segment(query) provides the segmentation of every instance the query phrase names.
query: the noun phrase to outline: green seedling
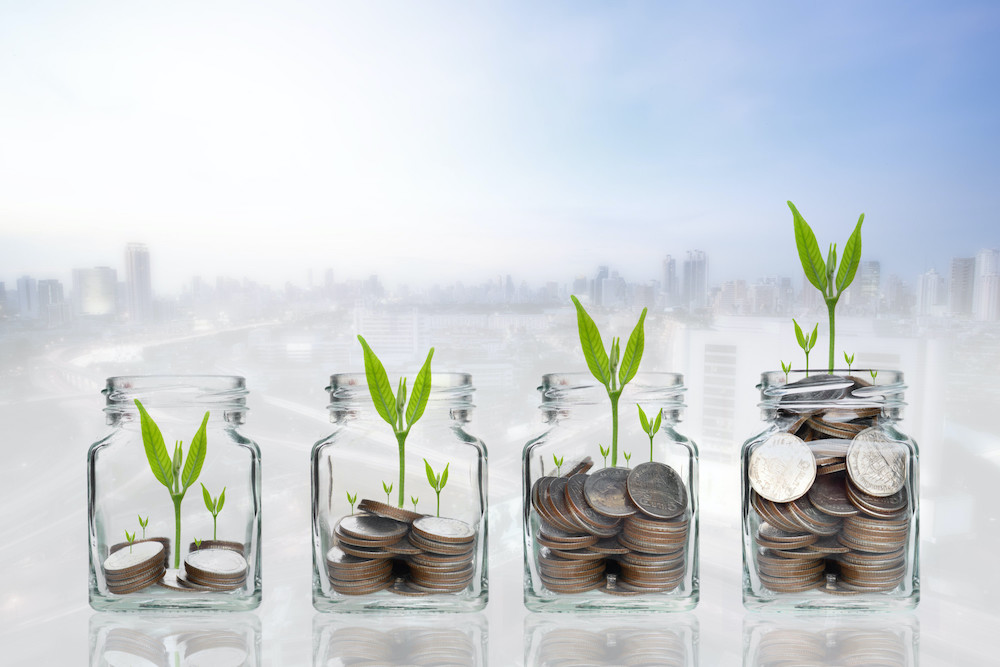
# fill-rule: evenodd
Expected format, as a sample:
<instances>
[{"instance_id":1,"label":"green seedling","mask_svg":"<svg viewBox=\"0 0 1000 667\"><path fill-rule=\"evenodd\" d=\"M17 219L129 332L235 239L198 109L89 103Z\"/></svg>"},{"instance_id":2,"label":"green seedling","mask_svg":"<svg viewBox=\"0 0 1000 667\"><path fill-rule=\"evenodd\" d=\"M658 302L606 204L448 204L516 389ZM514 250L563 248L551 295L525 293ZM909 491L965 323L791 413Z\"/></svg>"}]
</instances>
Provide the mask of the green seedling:
<instances>
[{"instance_id":1,"label":"green seedling","mask_svg":"<svg viewBox=\"0 0 1000 667\"><path fill-rule=\"evenodd\" d=\"M851 367L853 363L854 359L854 354L848 355L844 350L844 359L847 364L848 368L848 373L851 374Z\"/></svg>"},{"instance_id":2,"label":"green seedling","mask_svg":"<svg viewBox=\"0 0 1000 667\"><path fill-rule=\"evenodd\" d=\"M629 463L631 456L630 452L624 450L623 455L624 456L626 463L626 468L630 467Z\"/></svg>"},{"instance_id":3,"label":"green seedling","mask_svg":"<svg viewBox=\"0 0 1000 667\"><path fill-rule=\"evenodd\" d=\"M354 515L354 505L357 500L357 492L352 496L350 492L346 492L347 499L350 505L351 509L351 514Z\"/></svg>"},{"instance_id":4,"label":"green seedling","mask_svg":"<svg viewBox=\"0 0 1000 667\"><path fill-rule=\"evenodd\" d=\"M145 452L154 477L168 489L175 511L175 545L179 545L181 537L181 504L188 489L198 479L205 459L207 448L207 424L210 412L206 412L202 422L191 441L185 462L181 441L176 441L173 458L168 455L164 440L160 429L144 408L139 400L134 400L140 414L142 435ZM180 568L180 547L175 550L174 568Z\"/></svg>"},{"instance_id":5,"label":"green seedling","mask_svg":"<svg viewBox=\"0 0 1000 667\"><path fill-rule=\"evenodd\" d=\"M782 370L785 375L785 379L786 385L788 382L788 375L792 368L791 363L786 364L782 359L780 362Z\"/></svg>"},{"instance_id":6,"label":"green seedling","mask_svg":"<svg viewBox=\"0 0 1000 667\"><path fill-rule=\"evenodd\" d=\"M393 488L393 484L388 484L384 481L382 481L382 485L383 489L387 496L387 504L390 504L390 495Z\"/></svg>"},{"instance_id":7,"label":"green seedling","mask_svg":"<svg viewBox=\"0 0 1000 667\"><path fill-rule=\"evenodd\" d=\"M553 460L555 465L557 469L557 476L561 476L561 467L564 461L564 457L558 457L553 453Z\"/></svg>"},{"instance_id":8,"label":"green seedling","mask_svg":"<svg viewBox=\"0 0 1000 667\"><path fill-rule=\"evenodd\" d=\"M412 496L410 497L413 507L413 511L416 512L417 506L419 499L418 497Z\"/></svg>"},{"instance_id":9,"label":"green seedling","mask_svg":"<svg viewBox=\"0 0 1000 667\"><path fill-rule=\"evenodd\" d=\"M612 338L610 353L606 351L600 333L596 324L576 297L572 296L572 300L576 308L579 334L582 348L589 369L596 379L605 386L611 403L612 421L611 463L613 467L617 465L618 447L618 405L621 394L627 383L633 379L638 369L644 349L644 320L648 309L643 309L638 321L629 338L623 355L621 355L619 338Z\"/></svg>"},{"instance_id":10,"label":"green seedling","mask_svg":"<svg viewBox=\"0 0 1000 667\"><path fill-rule=\"evenodd\" d=\"M129 545L129 552L132 553L132 546L135 539L135 530L130 534L127 530L125 531L126 539Z\"/></svg>"},{"instance_id":11,"label":"green seedling","mask_svg":"<svg viewBox=\"0 0 1000 667\"><path fill-rule=\"evenodd\" d=\"M610 447L606 448L599 444L599 448L602 456L604 460L604 467L607 468L607 457L610 453Z\"/></svg>"},{"instance_id":12,"label":"green seedling","mask_svg":"<svg viewBox=\"0 0 1000 667\"><path fill-rule=\"evenodd\" d=\"M405 441L411 429L424 413L431 390L431 362L435 348L430 348L428 355L413 384L413 391L407 404L406 378L400 378L397 393L393 394L388 377L383 365L362 336L358 335L358 339L363 347L366 376L370 393L377 412L393 429L398 444L399 466L398 489L398 507L402 508L404 503L405 457Z\"/></svg>"},{"instance_id":13,"label":"green seedling","mask_svg":"<svg viewBox=\"0 0 1000 667\"><path fill-rule=\"evenodd\" d=\"M437 516L440 516L440 494L447 482L450 463L446 464L445 468L439 476L435 474L428 461L424 458L425 466L425 471L430 485L434 490L437 496Z\"/></svg>"},{"instance_id":14,"label":"green seedling","mask_svg":"<svg viewBox=\"0 0 1000 667\"><path fill-rule=\"evenodd\" d=\"M818 322L814 327L814 329L808 337L804 336L802 330L796 321L793 318L793 323L795 327L795 334L799 345L804 351L806 359L805 371L808 378L809 370L809 354L816 342L818 334Z\"/></svg>"},{"instance_id":15,"label":"green seedling","mask_svg":"<svg viewBox=\"0 0 1000 667\"><path fill-rule=\"evenodd\" d=\"M808 224L797 210L792 202L788 201L788 205L792 212L796 244L799 257L807 279L816 288L820 291L828 308L829 326L829 373L834 371L835 341L835 309L841 295L854 280L860 261L862 248L861 229L865 215L861 214L855 228L844 247L843 255L838 270L836 244L830 244L825 263L816 238Z\"/></svg>"},{"instance_id":16,"label":"green seedling","mask_svg":"<svg viewBox=\"0 0 1000 667\"><path fill-rule=\"evenodd\" d=\"M217 516L222 511L225 500L225 492L226 488L225 486L216 500L212 498L204 484L202 482L203 496L206 507L213 516L213 540L217 539Z\"/></svg>"},{"instance_id":17,"label":"green seedling","mask_svg":"<svg viewBox=\"0 0 1000 667\"><path fill-rule=\"evenodd\" d=\"M872 378L872 384L876 384L876 379L878 372L877 370L870 370L869 372Z\"/></svg>"},{"instance_id":18,"label":"green seedling","mask_svg":"<svg viewBox=\"0 0 1000 667\"><path fill-rule=\"evenodd\" d=\"M145 520L140 516L142 515L137 515L140 525L142 529L142 539L145 539L145 530L148 525L149 517L147 516Z\"/></svg>"},{"instance_id":19,"label":"green seedling","mask_svg":"<svg viewBox=\"0 0 1000 667\"><path fill-rule=\"evenodd\" d=\"M654 436L658 431L661 425L662 415L662 409L658 411L655 419L651 424L643 410L639 404L637 404L640 422L644 432L648 435L650 442L650 461L653 461L653 442Z\"/></svg>"},{"instance_id":20,"label":"green seedling","mask_svg":"<svg viewBox=\"0 0 1000 667\"><path fill-rule=\"evenodd\" d=\"M194 538L194 542L196 547L196 549L200 549L202 540L198 538Z\"/></svg>"}]
</instances>

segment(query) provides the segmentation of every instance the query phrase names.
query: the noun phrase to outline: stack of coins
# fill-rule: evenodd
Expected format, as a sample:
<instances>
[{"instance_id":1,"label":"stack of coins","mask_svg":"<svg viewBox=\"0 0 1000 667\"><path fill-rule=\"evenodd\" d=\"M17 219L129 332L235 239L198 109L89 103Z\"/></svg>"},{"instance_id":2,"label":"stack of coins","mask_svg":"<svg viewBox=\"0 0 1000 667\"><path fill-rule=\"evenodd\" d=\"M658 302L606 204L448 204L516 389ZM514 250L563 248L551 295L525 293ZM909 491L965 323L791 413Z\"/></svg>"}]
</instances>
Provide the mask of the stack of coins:
<instances>
[{"instance_id":1,"label":"stack of coins","mask_svg":"<svg viewBox=\"0 0 1000 667\"><path fill-rule=\"evenodd\" d=\"M245 584L248 573L248 563L242 554L227 548L203 548L190 553L185 559L183 574L178 572L176 576L178 584L202 590L219 591L227 591L239 589Z\"/></svg>"},{"instance_id":2,"label":"stack of coins","mask_svg":"<svg viewBox=\"0 0 1000 667\"><path fill-rule=\"evenodd\" d=\"M531 503L541 521L534 539L538 548L537 563L542 584L551 592L565 594L580 593L598 589L608 594L623 595L672 591L684 578L689 524L687 493L682 480L672 468L661 463L648 462L630 470L626 468L605 468L592 474L577 473L567 477L540 477L531 487Z\"/></svg>"},{"instance_id":3,"label":"stack of coins","mask_svg":"<svg viewBox=\"0 0 1000 667\"><path fill-rule=\"evenodd\" d=\"M103 564L103 570L109 593L122 595L137 592L158 582L165 572L164 547L160 541L150 540L131 544L130 548L120 549L108 555Z\"/></svg>"},{"instance_id":4,"label":"stack of coins","mask_svg":"<svg viewBox=\"0 0 1000 667\"><path fill-rule=\"evenodd\" d=\"M813 589L839 595L894 590L902 581L906 568L905 550L909 540L910 506L906 489L906 448L891 440L878 428L879 408L796 410L794 401L832 400L847 394L841 377L838 387L794 394L784 397L781 421L785 431L774 434L751 452L748 471L751 487L750 501L757 518L754 561L762 586L776 593L798 593ZM852 377L855 388L867 384Z\"/></svg>"},{"instance_id":5,"label":"stack of coins","mask_svg":"<svg viewBox=\"0 0 1000 667\"><path fill-rule=\"evenodd\" d=\"M475 534L471 527L464 522L454 519L428 516L414 520L408 541L421 552L408 556L410 586L426 593L459 592L465 589L472 580L474 572L473 556Z\"/></svg>"},{"instance_id":6,"label":"stack of coins","mask_svg":"<svg viewBox=\"0 0 1000 667\"><path fill-rule=\"evenodd\" d=\"M389 586L393 580L391 559L379 559L365 558L351 555L345 552L340 547L334 546L328 552L326 558L327 570L331 585L337 592L347 595L362 595L383 590Z\"/></svg>"},{"instance_id":7,"label":"stack of coins","mask_svg":"<svg viewBox=\"0 0 1000 667\"><path fill-rule=\"evenodd\" d=\"M164 552L164 568L170 568L170 549L171 543L169 538L163 537L151 537L134 541L132 545L138 544L142 542L153 541L158 542L163 545ZM123 542L112 545L109 549L109 554L112 554L131 545L127 542Z\"/></svg>"}]
</instances>

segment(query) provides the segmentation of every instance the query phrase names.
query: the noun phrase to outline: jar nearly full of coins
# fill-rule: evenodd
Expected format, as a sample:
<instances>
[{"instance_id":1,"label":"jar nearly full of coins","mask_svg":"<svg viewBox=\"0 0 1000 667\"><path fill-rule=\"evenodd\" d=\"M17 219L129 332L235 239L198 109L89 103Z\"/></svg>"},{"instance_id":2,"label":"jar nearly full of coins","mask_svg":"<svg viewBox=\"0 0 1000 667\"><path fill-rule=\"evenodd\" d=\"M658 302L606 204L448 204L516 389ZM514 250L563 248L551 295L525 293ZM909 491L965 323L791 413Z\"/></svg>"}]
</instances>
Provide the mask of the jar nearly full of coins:
<instances>
[{"instance_id":1,"label":"jar nearly full of coins","mask_svg":"<svg viewBox=\"0 0 1000 667\"><path fill-rule=\"evenodd\" d=\"M743 476L742 502L744 606L752 609L874 611L913 608L919 599L918 516L918 452L916 443L896 428L903 409L903 376L897 371L836 371L832 373L774 372L764 373L760 384L762 413L768 428L742 445L741 457Z\"/></svg>"},{"instance_id":2,"label":"jar nearly full of coins","mask_svg":"<svg viewBox=\"0 0 1000 667\"><path fill-rule=\"evenodd\" d=\"M97 610L125 611L146 610L249 610L257 607L261 599L260 553L261 499L259 446L239 432L247 409L245 379L232 376L127 376L107 379L105 412L111 432L90 447L88 457L88 508L90 568L90 605Z\"/></svg>"},{"instance_id":3,"label":"jar nearly full of coins","mask_svg":"<svg viewBox=\"0 0 1000 667\"><path fill-rule=\"evenodd\" d=\"M587 374L545 374L540 388L545 431L526 445L523 451L524 601L529 609L539 611L680 611L692 609L699 600L698 555L698 454L696 444L674 430L684 407L681 399L684 389L682 376L668 373L640 373L626 387L619 401L617 449L613 437L614 422L606 388ZM646 424L640 418L637 404L644 410Z\"/></svg>"},{"instance_id":4,"label":"jar nearly full of coins","mask_svg":"<svg viewBox=\"0 0 1000 667\"><path fill-rule=\"evenodd\" d=\"M313 606L318 610L342 612L419 611L476 611L486 606L488 595L487 568L487 485L486 448L482 441L465 431L473 407L471 375L458 373L433 373L425 411L401 446L392 428L378 415L364 374L333 374L329 387L329 413L335 431L312 447Z\"/></svg>"}]
</instances>

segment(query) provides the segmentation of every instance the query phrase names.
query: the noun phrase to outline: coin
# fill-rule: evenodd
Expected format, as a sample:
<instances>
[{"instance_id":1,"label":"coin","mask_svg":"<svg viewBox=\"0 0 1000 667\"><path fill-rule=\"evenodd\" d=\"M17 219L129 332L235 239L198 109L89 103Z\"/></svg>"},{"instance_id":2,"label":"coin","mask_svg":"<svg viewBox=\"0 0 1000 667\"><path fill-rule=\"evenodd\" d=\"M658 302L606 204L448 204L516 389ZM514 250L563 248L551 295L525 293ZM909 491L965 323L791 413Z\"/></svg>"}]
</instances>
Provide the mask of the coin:
<instances>
[{"instance_id":1,"label":"coin","mask_svg":"<svg viewBox=\"0 0 1000 667\"><path fill-rule=\"evenodd\" d=\"M816 468L815 459L808 445L796 436L785 433L775 433L753 450L750 456L748 474L751 486L762 497L775 502L786 502L797 499L807 492L816 476Z\"/></svg>"},{"instance_id":2,"label":"coin","mask_svg":"<svg viewBox=\"0 0 1000 667\"><path fill-rule=\"evenodd\" d=\"M888 438L881 429L873 427L856 434L847 455L847 469L852 482L862 491L871 495L881 497L890 496L902 489L906 480L906 468L907 452L905 446Z\"/></svg>"},{"instance_id":3,"label":"coin","mask_svg":"<svg viewBox=\"0 0 1000 667\"><path fill-rule=\"evenodd\" d=\"M413 522L413 533L432 541L458 544L472 542L475 537L475 533L471 526L463 521L456 519L424 516Z\"/></svg>"},{"instance_id":4,"label":"coin","mask_svg":"<svg viewBox=\"0 0 1000 667\"><path fill-rule=\"evenodd\" d=\"M106 577L125 577L132 574L150 571L154 570L158 565L162 567L164 546L157 541L135 542L129 550L120 550L110 554L103 563L103 569Z\"/></svg>"},{"instance_id":5,"label":"coin","mask_svg":"<svg viewBox=\"0 0 1000 667\"><path fill-rule=\"evenodd\" d=\"M636 507L647 515L663 519L670 519L684 512L687 506L687 493L682 479L673 468L662 463L652 461L639 464L627 475L626 488L629 498Z\"/></svg>"},{"instance_id":6,"label":"coin","mask_svg":"<svg viewBox=\"0 0 1000 667\"><path fill-rule=\"evenodd\" d=\"M368 499L362 499L357 506L359 510L381 517L390 519L406 523L411 523L424 515L374 500Z\"/></svg>"},{"instance_id":7,"label":"coin","mask_svg":"<svg viewBox=\"0 0 1000 667\"><path fill-rule=\"evenodd\" d=\"M388 518L367 514L358 514L345 517L339 522L337 528L343 535L367 542L379 542L392 543L404 537L409 530L409 526L405 523Z\"/></svg>"},{"instance_id":8,"label":"coin","mask_svg":"<svg viewBox=\"0 0 1000 667\"><path fill-rule=\"evenodd\" d=\"M588 475L581 474L570 476L565 493L565 498L568 511L573 515L578 524L586 526L588 533L602 537L613 537L617 534L621 519L613 517L608 517L595 511L586 500L584 491Z\"/></svg>"},{"instance_id":9,"label":"coin","mask_svg":"<svg viewBox=\"0 0 1000 667\"><path fill-rule=\"evenodd\" d=\"M636 508L629 498L626 491L627 479L631 471L627 468L605 468L588 476L584 486L584 496L589 505L598 513L608 517L625 517L636 513Z\"/></svg>"},{"instance_id":10,"label":"coin","mask_svg":"<svg viewBox=\"0 0 1000 667\"><path fill-rule=\"evenodd\" d=\"M201 549L191 553L185 558L184 567L187 574L202 583L206 580L232 580L245 577L248 569L248 563L242 555L232 550L212 548L214 549Z\"/></svg>"}]
</instances>

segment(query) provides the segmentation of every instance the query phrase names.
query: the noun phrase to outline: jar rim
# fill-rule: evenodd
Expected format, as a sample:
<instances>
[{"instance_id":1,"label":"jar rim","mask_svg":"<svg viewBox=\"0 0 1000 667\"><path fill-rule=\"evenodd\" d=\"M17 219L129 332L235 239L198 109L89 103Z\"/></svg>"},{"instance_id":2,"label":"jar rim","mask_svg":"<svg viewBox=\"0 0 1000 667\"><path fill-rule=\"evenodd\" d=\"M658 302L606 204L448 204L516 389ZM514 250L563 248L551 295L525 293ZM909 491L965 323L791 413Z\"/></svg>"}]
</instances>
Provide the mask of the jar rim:
<instances>
[{"instance_id":1,"label":"jar rim","mask_svg":"<svg viewBox=\"0 0 1000 667\"><path fill-rule=\"evenodd\" d=\"M788 371L768 371L761 374L761 380L757 387L761 393L760 407L787 409L797 411L827 408L832 406L853 407L879 407L898 408L904 406L903 395L907 387L902 372L889 369L853 368L849 369L835 369L831 372L826 369L809 371L795 369ZM870 382L863 376L875 374Z\"/></svg>"},{"instance_id":2,"label":"jar rim","mask_svg":"<svg viewBox=\"0 0 1000 667\"><path fill-rule=\"evenodd\" d=\"M551 373L542 375L542 384L536 388L542 395L541 409L546 410L563 404L586 405L607 402L607 397L603 385L590 372L572 372L568 373ZM684 408L683 395L687 390L681 373L654 371L650 372L638 372L625 388L637 402L647 401L671 408Z\"/></svg>"},{"instance_id":3,"label":"jar rim","mask_svg":"<svg viewBox=\"0 0 1000 667\"><path fill-rule=\"evenodd\" d=\"M246 412L245 400L248 393L245 377L236 375L180 374L159 375L126 375L109 377L102 392L106 397L105 412L136 412L135 399L140 399L143 403L162 407L207 406L230 412Z\"/></svg>"},{"instance_id":4,"label":"jar rim","mask_svg":"<svg viewBox=\"0 0 1000 667\"><path fill-rule=\"evenodd\" d=\"M436 403L441 402L449 403L453 407L474 407L471 401L472 394L475 390L472 384L472 377L470 373L460 372L431 372L431 390L428 400ZM335 373L330 376L330 384L324 388L329 394L330 403L327 408L333 410L355 401L369 399L370 395L366 373L361 372L353 373ZM405 376L411 382L416 378L416 373ZM408 384L408 391L412 391L412 385ZM391 377L401 377L392 373Z\"/></svg>"}]
</instances>

